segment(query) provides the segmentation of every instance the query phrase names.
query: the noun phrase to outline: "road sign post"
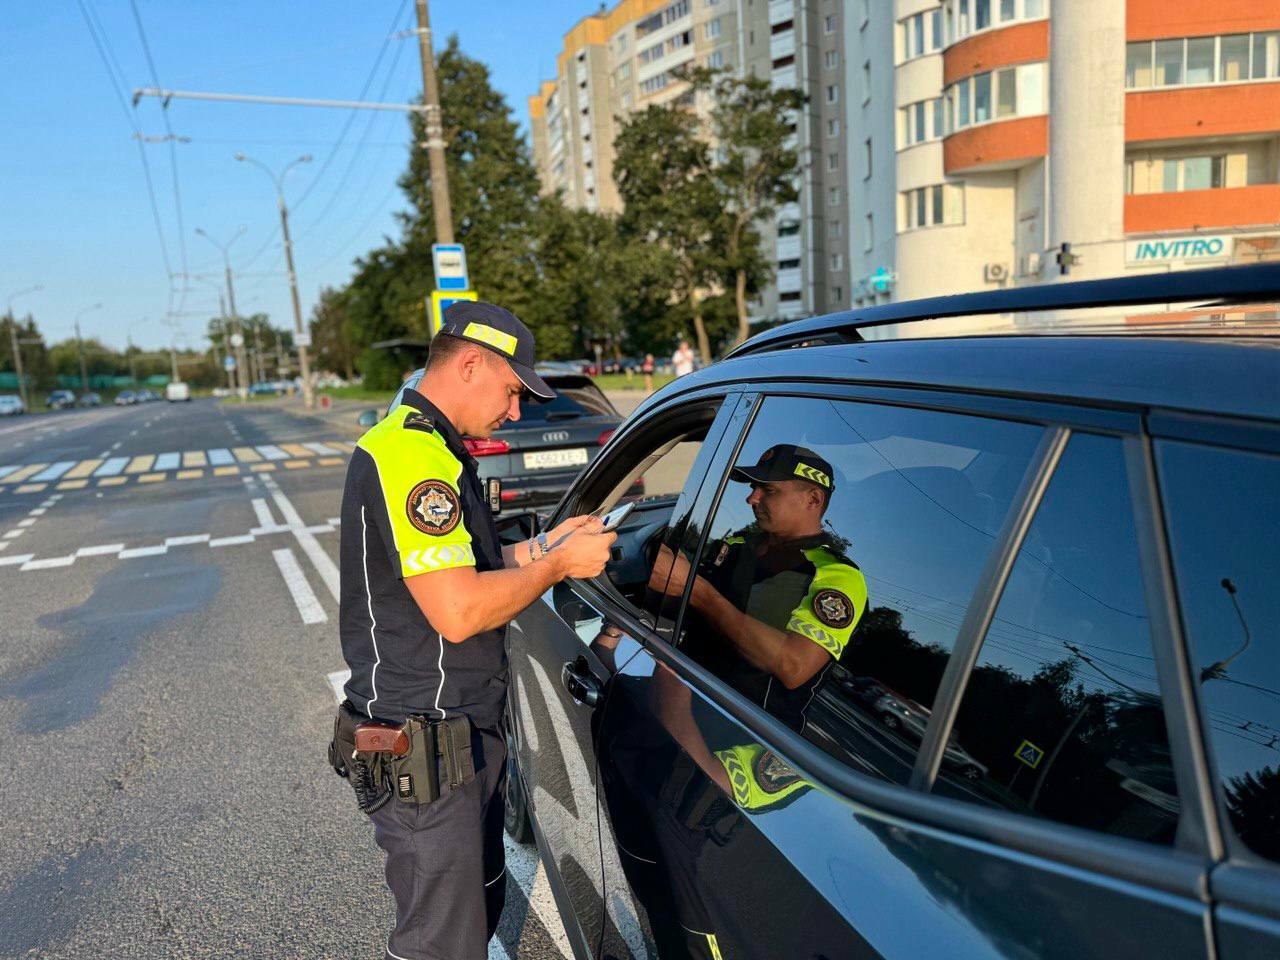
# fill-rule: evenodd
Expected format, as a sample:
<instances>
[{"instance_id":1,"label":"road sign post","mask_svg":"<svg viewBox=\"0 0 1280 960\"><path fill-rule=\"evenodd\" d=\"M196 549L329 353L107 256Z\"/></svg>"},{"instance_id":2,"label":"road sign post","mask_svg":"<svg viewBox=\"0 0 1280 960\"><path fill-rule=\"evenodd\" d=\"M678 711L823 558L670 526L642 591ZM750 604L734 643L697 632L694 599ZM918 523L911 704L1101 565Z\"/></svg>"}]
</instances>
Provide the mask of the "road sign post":
<instances>
[{"instance_id":1,"label":"road sign post","mask_svg":"<svg viewBox=\"0 0 1280 960\"><path fill-rule=\"evenodd\" d=\"M432 244L432 258L436 289L442 291L467 291L470 287L465 250L463 244L438 244Z\"/></svg>"}]
</instances>

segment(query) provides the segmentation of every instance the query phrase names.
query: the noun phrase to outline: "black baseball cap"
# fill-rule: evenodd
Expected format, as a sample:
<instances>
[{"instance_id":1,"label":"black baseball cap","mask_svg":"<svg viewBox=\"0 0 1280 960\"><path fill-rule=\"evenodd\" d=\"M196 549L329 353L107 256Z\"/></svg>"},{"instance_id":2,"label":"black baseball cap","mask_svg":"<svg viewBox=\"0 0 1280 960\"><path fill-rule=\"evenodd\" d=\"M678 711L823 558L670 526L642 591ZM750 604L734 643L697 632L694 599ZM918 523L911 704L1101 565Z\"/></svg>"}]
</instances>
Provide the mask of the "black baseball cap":
<instances>
[{"instance_id":1,"label":"black baseball cap","mask_svg":"<svg viewBox=\"0 0 1280 960\"><path fill-rule=\"evenodd\" d=\"M445 312L439 333L469 341L489 349L506 359L515 374L534 397L547 401L555 398L556 394L534 371L535 357L535 339L528 327L509 311L494 304L478 301L459 301L449 306Z\"/></svg>"},{"instance_id":2,"label":"black baseball cap","mask_svg":"<svg viewBox=\"0 0 1280 960\"><path fill-rule=\"evenodd\" d=\"M805 447L789 444L779 444L765 450L755 465L734 467L730 475L732 480L745 483L757 483L799 479L813 483L830 493L834 492L834 472L830 463L815 452Z\"/></svg>"}]
</instances>

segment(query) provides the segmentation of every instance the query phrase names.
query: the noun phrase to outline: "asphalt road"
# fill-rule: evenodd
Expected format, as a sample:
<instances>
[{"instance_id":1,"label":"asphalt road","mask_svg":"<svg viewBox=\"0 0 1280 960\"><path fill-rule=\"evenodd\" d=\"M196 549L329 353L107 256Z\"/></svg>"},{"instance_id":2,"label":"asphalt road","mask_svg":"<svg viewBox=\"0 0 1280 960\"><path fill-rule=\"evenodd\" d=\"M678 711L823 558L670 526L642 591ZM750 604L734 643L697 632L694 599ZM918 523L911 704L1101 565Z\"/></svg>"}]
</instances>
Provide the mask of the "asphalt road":
<instances>
[{"instance_id":1,"label":"asphalt road","mask_svg":"<svg viewBox=\"0 0 1280 960\"><path fill-rule=\"evenodd\" d=\"M324 758L336 700L327 675L342 668L336 630L337 516L349 445L331 424L297 415L285 406L198 401L28 416L0 423L0 728L6 766L0 785L0 957L79 958L225 957L380 958L393 913L371 827ZM534 851L508 844L508 904L489 957L553 958L568 948Z\"/></svg>"}]
</instances>

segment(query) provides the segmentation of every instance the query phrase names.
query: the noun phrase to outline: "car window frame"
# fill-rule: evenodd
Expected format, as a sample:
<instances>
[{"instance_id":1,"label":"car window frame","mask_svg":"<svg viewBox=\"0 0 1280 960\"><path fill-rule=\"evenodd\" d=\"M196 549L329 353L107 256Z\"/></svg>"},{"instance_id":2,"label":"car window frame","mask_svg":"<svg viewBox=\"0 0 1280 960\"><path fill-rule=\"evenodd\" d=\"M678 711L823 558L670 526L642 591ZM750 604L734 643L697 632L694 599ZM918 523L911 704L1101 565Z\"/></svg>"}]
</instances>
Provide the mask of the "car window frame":
<instances>
[{"instance_id":1,"label":"car window frame","mask_svg":"<svg viewBox=\"0 0 1280 960\"><path fill-rule=\"evenodd\" d=\"M1203 803L1180 799L1178 842L1169 848L1071 825L977 806L907 786L876 780L857 772L786 727L650 629L638 636L648 652L816 783L879 814L903 816L921 824L1193 900L1202 900L1211 836ZM1156 515L1145 475L1134 476L1132 442L1148 442L1142 412L1125 406L1084 406L967 392L792 380L768 383L754 398L752 411L733 442L721 441L711 468L717 479L714 489L704 483L694 511L684 521L701 523L700 555L705 546L709 523L727 484L729 467L746 441L759 408L767 398L779 396L850 400L1025 422L1045 429L998 537L1004 551L993 549L969 605L989 623L1002 595L991 588L1007 579L1022 541L1033 520L1072 431L1113 435L1126 442L1126 466L1139 541L1145 600L1149 609L1168 608L1170 582L1161 577L1160 558L1149 551L1159 539L1151 525ZM1180 637L1153 624L1152 641L1178 789L1183 792L1185 782L1198 800L1204 799L1205 767L1195 759L1199 735L1187 707L1185 683L1177 681ZM943 678L917 762L937 770L965 690L958 675L948 684L947 673L957 673L959 638ZM986 630L967 641L974 645L962 678L967 682ZM687 587L676 616L682 616L689 600Z\"/></svg>"}]
</instances>

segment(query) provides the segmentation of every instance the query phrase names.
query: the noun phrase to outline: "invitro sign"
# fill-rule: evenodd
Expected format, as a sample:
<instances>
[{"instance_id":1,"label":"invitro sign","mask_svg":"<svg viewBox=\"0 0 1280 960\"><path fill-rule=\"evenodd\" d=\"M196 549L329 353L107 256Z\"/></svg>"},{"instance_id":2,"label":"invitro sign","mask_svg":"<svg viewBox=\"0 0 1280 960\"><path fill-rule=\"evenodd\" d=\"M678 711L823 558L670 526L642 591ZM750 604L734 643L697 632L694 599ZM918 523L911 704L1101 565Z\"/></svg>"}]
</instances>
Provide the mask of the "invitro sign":
<instances>
[{"instance_id":1,"label":"invitro sign","mask_svg":"<svg viewBox=\"0 0 1280 960\"><path fill-rule=\"evenodd\" d=\"M1176 261L1203 262L1228 259L1231 255L1231 235L1203 235L1194 237L1129 241L1126 245L1126 261L1131 265L1141 265L1165 263Z\"/></svg>"}]
</instances>

